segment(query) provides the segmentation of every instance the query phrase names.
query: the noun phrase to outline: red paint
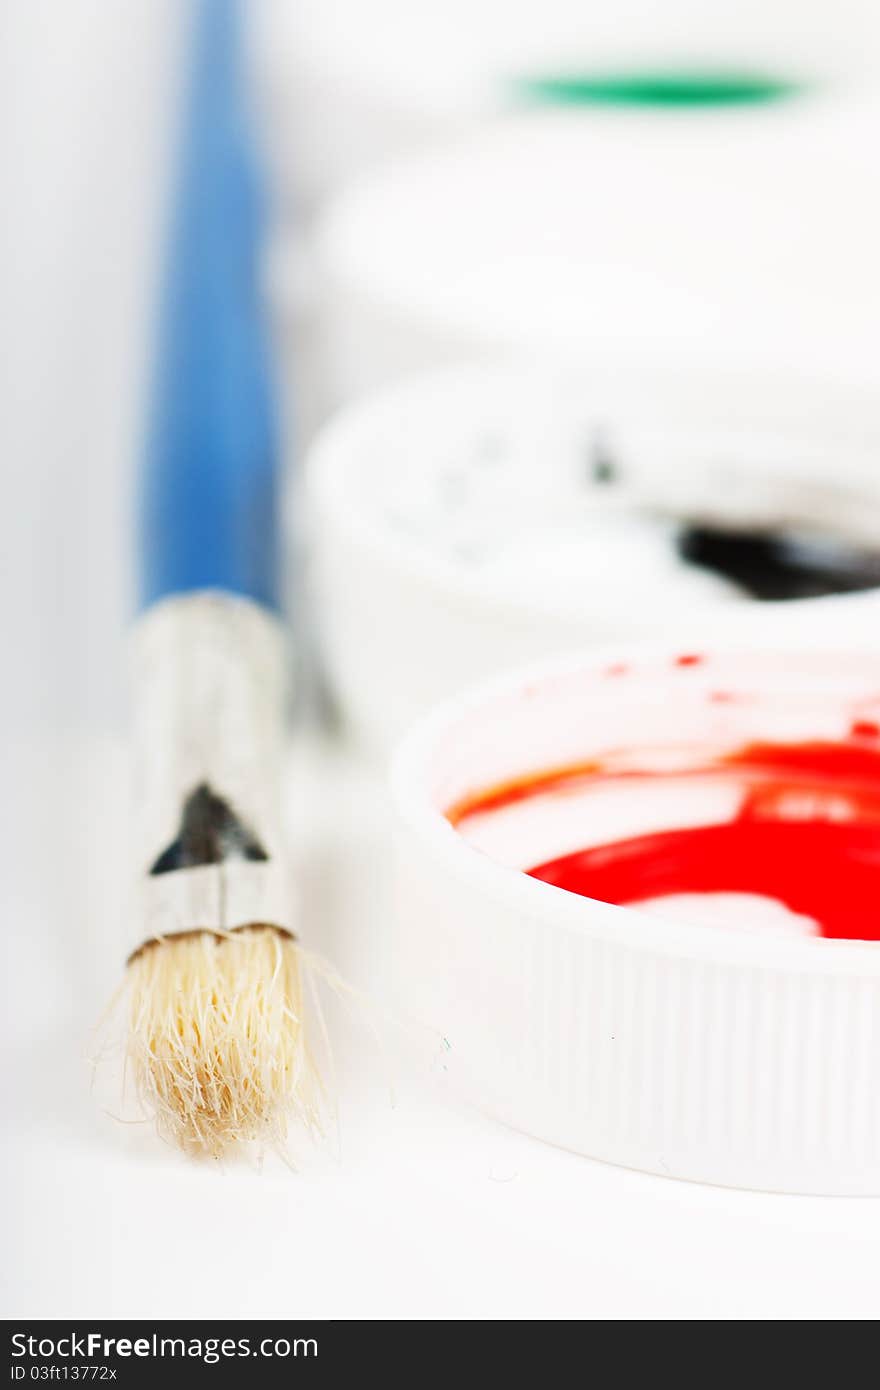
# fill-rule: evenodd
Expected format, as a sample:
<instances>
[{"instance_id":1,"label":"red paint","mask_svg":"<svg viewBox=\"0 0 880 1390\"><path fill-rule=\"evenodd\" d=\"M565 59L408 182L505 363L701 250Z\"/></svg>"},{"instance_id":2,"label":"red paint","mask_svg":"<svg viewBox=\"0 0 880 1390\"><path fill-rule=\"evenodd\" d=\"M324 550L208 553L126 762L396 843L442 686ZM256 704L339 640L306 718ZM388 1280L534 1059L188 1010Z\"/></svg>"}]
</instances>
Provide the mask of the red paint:
<instances>
[{"instance_id":1,"label":"red paint","mask_svg":"<svg viewBox=\"0 0 880 1390\"><path fill-rule=\"evenodd\" d=\"M853 738L875 739L880 739L880 725L873 721L867 720L856 720L851 726L850 733Z\"/></svg>"},{"instance_id":2,"label":"red paint","mask_svg":"<svg viewBox=\"0 0 880 1390\"><path fill-rule=\"evenodd\" d=\"M535 795L573 790L602 773L601 764L595 760L516 778L497 785L490 790L466 795L447 809L445 813L446 819L454 826L458 826L466 817L500 809Z\"/></svg>"},{"instance_id":3,"label":"red paint","mask_svg":"<svg viewBox=\"0 0 880 1390\"><path fill-rule=\"evenodd\" d=\"M738 819L727 824L659 833L571 854L531 870L531 876L578 894L618 905L669 894L734 892L762 894L779 900L793 911L816 919L824 937L880 941L880 826L815 820Z\"/></svg>"},{"instance_id":4,"label":"red paint","mask_svg":"<svg viewBox=\"0 0 880 1390\"><path fill-rule=\"evenodd\" d=\"M874 800L880 799L880 752L876 749L852 742L833 742L826 740L815 740L794 744L784 743L756 742L727 755L721 760L725 765L763 773L767 772L823 785L833 784L836 789L843 785L855 792L868 795Z\"/></svg>"},{"instance_id":5,"label":"red paint","mask_svg":"<svg viewBox=\"0 0 880 1390\"><path fill-rule=\"evenodd\" d=\"M764 795L808 789L819 790L838 799L841 794L858 798L860 816L880 817L880 750L862 744L819 742L796 744L753 743L742 749L686 767L675 776L700 776L707 773L734 769L772 779L755 792ZM455 827L469 816L495 811L535 795L574 792L595 779L606 781L662 776L649 767L641 768L631 762L624 768L614 767L612 754L606 763L594 760L524 775L485 790L467 794L445 810L446 819Z\"/></svg>"},{"instance_id":6,"label":"red paint","mask_svg":"<svg viewBox=\"0 0 880 1390\"><path fill-rule=\"evenodd\" d=\"M703 656L696 654L682 654L675 658L675 665L681 667L690 667L702 664L704 660Z\"/></svg>"},{"instance_id":7,"label":"red paint","mask_svg":"<svg viewBox=\"0 0 880 1390\"><path fill-rule=\"evenodd\" d=\"M686 777L727 770L742 785L742 801L736 818L725 824L666 831L580 851L534 868L530 875L567 890L602 901L625 904L656 896L684 893L736 892L762 894L778 899L793 911L816 919L825 937L880 941L880 750L863 724L853 724L852 733L859 741L788 744L758 743L688 769ZM588 781L664 775L628 768L623 771L595 763L530 776L462 801L447 814L452 823L537 795L579 789Z\"/></svg>"}]
</instances>

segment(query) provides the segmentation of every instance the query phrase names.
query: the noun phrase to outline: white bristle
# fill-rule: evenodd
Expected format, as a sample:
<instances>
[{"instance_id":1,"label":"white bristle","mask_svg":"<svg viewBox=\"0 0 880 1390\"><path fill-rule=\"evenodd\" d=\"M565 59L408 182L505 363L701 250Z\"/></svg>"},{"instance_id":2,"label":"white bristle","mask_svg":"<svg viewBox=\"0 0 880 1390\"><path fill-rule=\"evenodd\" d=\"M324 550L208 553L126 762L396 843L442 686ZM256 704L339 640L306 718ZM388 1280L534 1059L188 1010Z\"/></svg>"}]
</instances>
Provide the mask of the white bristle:
<instances>
[{"instance_id":1,"label":"white bristle","mask_svg":"<svg viewBox=\"0 0 880 1390\"><path fill-rule=\"evenodd\" d=\"M155 1119L161 1134L190 1154L217 1158L242 1143L283 1149L292 1122L314 1133L320 1131L320 1087L306 1037L299 952L295 941L272 928L256 926L219 938L204 931L149 945L135 956L128 968L130 1022L128 1061L143 1108Z\"/></svg>"}]
</instances>

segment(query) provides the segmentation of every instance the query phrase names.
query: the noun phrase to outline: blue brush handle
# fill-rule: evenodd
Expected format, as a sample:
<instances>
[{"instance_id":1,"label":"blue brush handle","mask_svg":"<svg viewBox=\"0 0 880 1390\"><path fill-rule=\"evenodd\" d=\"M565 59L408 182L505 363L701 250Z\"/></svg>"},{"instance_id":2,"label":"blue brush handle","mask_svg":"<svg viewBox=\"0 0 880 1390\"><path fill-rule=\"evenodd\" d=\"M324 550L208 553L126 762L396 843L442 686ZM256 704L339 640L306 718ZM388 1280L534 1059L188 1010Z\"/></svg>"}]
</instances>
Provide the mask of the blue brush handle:
<instances>
[{"instance_id":1,"label":"blue brush handle","mask_svg":"<svg viewBox=\"0 0 880 1390\"><path fill-rule=\"evenodd\" d=\"M257 174L245 96L239 14L236 0L201 0L196 18L194 59L161 316L141 501L141 597L145 606L171 593L218 587L274 606L279 598L277 526L278 454L268 347L258 279L262 219Z\"/></svg>"}]
</instances>

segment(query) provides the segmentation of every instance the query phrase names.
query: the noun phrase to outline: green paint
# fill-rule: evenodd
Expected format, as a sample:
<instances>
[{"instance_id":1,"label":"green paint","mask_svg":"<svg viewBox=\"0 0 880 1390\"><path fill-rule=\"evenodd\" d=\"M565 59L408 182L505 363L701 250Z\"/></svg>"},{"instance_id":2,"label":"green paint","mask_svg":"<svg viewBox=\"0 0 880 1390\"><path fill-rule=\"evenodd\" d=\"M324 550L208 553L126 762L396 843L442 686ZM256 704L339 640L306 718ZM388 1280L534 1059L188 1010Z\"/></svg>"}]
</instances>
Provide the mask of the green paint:
<instances>
[{"instance_id":1,"label":"green paint","mask_svg":"<svg viewBox=\"0 0 880 1390\"><path fill-rule=\"evenodd\" d=\"M514 91L519 98L530 102L563 106L618 105L653 107L694 107L755 104L779 100L803 90L803 84L790 79L765 73L741 71L649 71L579 73L575 72L547 73L519 79L514 84Z\"/></svg>"}]
</instances>

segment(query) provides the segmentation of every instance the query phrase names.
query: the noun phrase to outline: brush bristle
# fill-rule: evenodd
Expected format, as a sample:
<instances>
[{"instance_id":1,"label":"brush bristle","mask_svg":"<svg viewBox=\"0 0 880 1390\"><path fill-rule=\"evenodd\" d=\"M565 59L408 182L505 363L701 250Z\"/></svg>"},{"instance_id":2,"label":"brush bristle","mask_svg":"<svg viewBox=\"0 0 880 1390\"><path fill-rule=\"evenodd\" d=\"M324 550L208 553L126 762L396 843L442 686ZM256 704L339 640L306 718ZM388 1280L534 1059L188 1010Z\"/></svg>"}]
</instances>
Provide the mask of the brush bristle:
<instances>
[{"instance_id":1,"label":"brush bristle","mask_svg":"<svg viewBox=\"0 0 880 1390\"><path fill-rule=\"evenodd\" d=\"M141 950L128 965L131 1008L128 1056L142 1104L155 1117L160 1133L191 1154L218 1158L242 1143L283 1148L291 1121L300 1121L311 1131L319 1130L320 1087L305 1037L299 952L293 939L272 927L257 926L219 937L206 931L167 939Z\"/></svg>"}]
</instances>

